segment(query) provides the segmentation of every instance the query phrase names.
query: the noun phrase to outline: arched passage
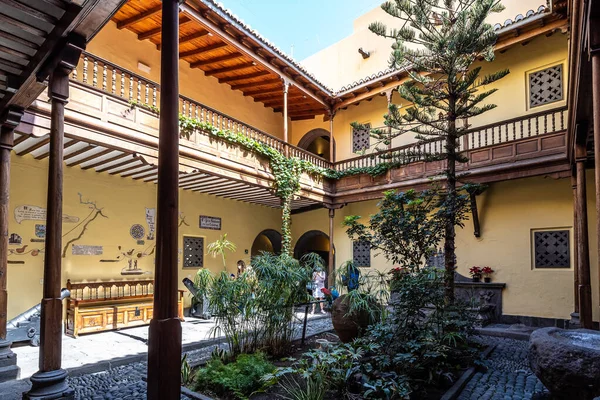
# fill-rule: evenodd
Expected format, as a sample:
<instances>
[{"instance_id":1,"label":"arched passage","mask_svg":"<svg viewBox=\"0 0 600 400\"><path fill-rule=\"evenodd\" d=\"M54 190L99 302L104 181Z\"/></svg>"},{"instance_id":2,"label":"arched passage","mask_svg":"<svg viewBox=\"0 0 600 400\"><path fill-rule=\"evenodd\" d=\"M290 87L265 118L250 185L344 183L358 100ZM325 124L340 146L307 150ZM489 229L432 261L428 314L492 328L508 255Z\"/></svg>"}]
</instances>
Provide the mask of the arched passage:
<instances>
[{"instance_id":1,"label":"arched passage","mask_svg":"<svg viewBox=\"0 0 600 400\"><path fill-rule=\"evenodd\" d=\"M281 234L277 231L272 229L267 229L258 234L253 243L251 249L251 256L253 257L260 254L260 252L270 252L275 254L279 254L281 252L282 240Z\"/></svg>"},{"instance_id":2,"label":"arched passage","mask_svg":"<svg viewBox=\"0 0 600 400\"><path fill-rule=\"evenodd\" d=\"M318 230L313 230L305 233L299 238L294 248L294 258L299 259L306 254L311 252L319 254L323 258L325 265L329 265L329 255L330 243L329 236ZM334 248L334 256L335 254L335 246Z\"/></svg>"},{"instance_id":3,"label":"arched passage","mask_svg":"<svg viewBox=\"0 0 600 400\"><path fill-rule=\"evenodd\" d=\"M298 147L304 149L329 161L330 161L330 136L329 131L321 128L316 128L306 133L301 139L298 144ZM335 153L335 139L333 140L334 151Z\"/></svg>"}]
</instances>

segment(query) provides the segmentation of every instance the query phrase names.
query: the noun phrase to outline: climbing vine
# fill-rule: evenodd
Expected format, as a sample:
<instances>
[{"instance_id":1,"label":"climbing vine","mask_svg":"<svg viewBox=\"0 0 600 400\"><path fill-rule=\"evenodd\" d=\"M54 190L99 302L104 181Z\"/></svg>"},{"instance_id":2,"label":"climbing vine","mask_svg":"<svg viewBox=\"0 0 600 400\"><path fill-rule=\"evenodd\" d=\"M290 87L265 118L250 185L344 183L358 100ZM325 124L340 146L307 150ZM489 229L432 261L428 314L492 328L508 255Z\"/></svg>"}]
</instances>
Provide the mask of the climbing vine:
<instances>
[{"instance_id":1,"label":"climbing vine","mask_svg":"<svg viewBox=\"0 0 600 400\"><path fill-rule=\"evenodd\" d=\"M282 253L291 255L291 220L292 200L301 190L300 180L303 173L316 177L332 179L337 180L347 176L362 174L368 174L374 177L384 174L391 169L399 166L404 163L400 161L388 162L383 162L373 166L348 168L342 171L317 166L309 161L294 157L287 157L278 150L257 140L235 131L224 129L220 129L209 123L180 114L179 119L180 135L188 139L194 131L200 131L229 143L236 145L268 159L275 180L274 193L282 201ZM149 106L145 108L159 115L158 108ZM144 105L138 102L130 102L132 107L143 107Z\"/></svg>"}]
</instances>

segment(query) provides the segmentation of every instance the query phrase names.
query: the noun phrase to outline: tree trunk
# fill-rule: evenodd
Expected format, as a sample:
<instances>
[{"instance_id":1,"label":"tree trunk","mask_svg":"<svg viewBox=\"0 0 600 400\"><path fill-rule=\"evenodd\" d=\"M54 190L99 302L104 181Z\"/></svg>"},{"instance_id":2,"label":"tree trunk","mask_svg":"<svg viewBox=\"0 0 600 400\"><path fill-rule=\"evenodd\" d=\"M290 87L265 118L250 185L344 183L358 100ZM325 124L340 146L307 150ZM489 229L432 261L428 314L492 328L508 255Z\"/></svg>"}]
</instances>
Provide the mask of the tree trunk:
<instances>
[{"instance_id":1,"label":"tree trunk","mask_svg":"<svg viewBox=\"0 0 600 400\"><path fill-rule=\"evenodd\" d=\"M446 301L450 304L454 303L454 287L455 259L455 227L454 222L456 218L456 143L457 139L456 134L456 116L455 118L456 100L450 96L449 102L448 123L448 134L446 140L447 163L446 178L446 205L448 209L445 231L444 249L445 263L445 293Z\"/></svg>"}]
</instances>

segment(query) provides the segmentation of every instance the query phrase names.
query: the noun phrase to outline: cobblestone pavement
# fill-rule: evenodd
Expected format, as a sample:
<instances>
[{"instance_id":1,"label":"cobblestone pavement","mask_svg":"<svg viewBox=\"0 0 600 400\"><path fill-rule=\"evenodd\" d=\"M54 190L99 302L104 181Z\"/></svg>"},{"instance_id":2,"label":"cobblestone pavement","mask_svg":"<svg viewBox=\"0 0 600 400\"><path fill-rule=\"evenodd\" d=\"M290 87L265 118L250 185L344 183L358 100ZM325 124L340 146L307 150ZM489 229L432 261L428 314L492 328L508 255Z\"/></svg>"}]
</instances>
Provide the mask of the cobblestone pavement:
<instances>
[{"instance_id":1,"label":"cobblestone pavement","mask_svg":"<svg viewBox=\"0 0 600 400\"><path fill-rule=\"evenodd\" d=\"M69 383L76 393L76 399L81 400L138 400L146 398L146 384L142 379L146 374L146 362L138 362L108 369L104 371L68 378ZM30 385L29 379L15 381L0 385L0 400L20 400L22 392L28 389ZM306 336L310 336L333 329L330 317L319 318L315 316L308 320ZM209 358L216 345L214 344L209 346L188 352L188 362L193 366L201 363ZM297 339L301 337L301 329L298 329ZM227 347L222 342L219 347ZM189 399L182 395L182 400Z\"/></svg>"},{"instance_id":2,"label":"cobblestone pavement","mask_svg":"<svg viewBox=\"0 0 600 400\"><path fill-rule=\"evenodd\" d=\"M485 345L497 345L487 361L488 365L488 372L477 372L463 390L457 400L546 400L550 398L547 390L529 368L528 359L528 342L524 341L497 337L479 336L473 339Z\"/></svg>"}]
</instances>

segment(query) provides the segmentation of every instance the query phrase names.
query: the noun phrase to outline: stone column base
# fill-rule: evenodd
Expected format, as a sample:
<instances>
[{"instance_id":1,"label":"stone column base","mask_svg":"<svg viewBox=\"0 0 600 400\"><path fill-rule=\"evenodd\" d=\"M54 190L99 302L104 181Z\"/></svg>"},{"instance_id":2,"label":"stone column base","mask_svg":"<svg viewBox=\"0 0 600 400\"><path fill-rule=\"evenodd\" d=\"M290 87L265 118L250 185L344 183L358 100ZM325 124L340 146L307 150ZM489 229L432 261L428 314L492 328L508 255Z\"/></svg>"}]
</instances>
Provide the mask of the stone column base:
<instances>
[{"instance_id":1,"label":"stone column base","mask_svg":"<svg viewBox=\"0 0 600 400\"><path fill-rule=\"evenodd\" d=\"M67 371L62 369L45 372L36 372L31 378L32 386L31 390L23 394L23 400L75 400L75 394L73 389L69 387L66 381Z\"/></svg>"},{"instance_id":2,"label":"stone column base","mask_svg":"<svg viewBox=\"0 0 600 400\"><path fill-rule=\"evenodd\" d=\"M5 340L0 340L0 383L12 380L18 379L20 375L20 369L17 365L17 356L11 349L12 342Z\"/></svg>"},{"instance_id":3,"label":"stone column base","mask_svg":"<svg viewBox=\"0 0 600 400\"><path fill-rule=\"evenodd\" d=\"M577 329L581 328L580 318L579 317L579 313L574 312L570 314L571 318L569 321L568 329Z\"/></svg>"}]
</instances>

